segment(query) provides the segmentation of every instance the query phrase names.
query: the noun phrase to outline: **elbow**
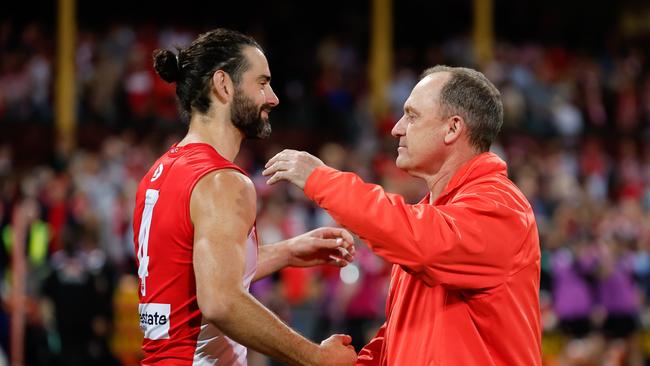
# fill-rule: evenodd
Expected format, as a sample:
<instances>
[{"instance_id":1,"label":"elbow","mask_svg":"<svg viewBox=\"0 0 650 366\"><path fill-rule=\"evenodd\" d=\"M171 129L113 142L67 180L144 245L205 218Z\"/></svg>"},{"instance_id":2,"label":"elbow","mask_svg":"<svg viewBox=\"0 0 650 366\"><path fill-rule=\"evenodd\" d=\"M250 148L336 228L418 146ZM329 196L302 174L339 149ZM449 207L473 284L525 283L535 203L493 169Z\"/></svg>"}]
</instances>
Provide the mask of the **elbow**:
<instances>
[{"instance_id":1,"label":"elbow","mask_svg":"<svg viewBox=\"0 0 650 366\"><path fill-rule=\"evenodd\" d=\"M203 317L208 321L218 326L228 322L234 311L236 304L235 296L221 293L218 299L211 298L198 301L200 311Z\"/></svg>"}]
</instances>

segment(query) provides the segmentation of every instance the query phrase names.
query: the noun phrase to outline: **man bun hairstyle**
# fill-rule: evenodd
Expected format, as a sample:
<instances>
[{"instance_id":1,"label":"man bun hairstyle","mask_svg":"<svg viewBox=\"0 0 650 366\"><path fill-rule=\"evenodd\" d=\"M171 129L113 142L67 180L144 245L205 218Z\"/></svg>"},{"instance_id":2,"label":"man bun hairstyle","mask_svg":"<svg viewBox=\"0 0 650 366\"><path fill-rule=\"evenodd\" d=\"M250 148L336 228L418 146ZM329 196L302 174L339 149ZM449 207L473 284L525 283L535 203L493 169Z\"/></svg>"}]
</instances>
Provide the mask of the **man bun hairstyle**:
<instances>
[{"instance_id":1,"label":"man bun hairstyle","mask_svg":"<svg viewBox=\"0 0 650 366\"><path fill-rule=\"evenodd\" d=\"M156 49L153 54L154 62L154 69L163 80L169 83L173 83L177 81L179 76L179 72L178 61L176 55L172 52L168 50L164 49Z\"/></svg>"},{"instance_id":2,"label":"man bun hairstyle","mask_svg":"<svg viewBox=\"0 0 650 366\"><path fill-rule=\"evenodd\" d=\"M453 67L438 65L423 71L422 78L438 72L448 72L452 76L441 89L439 102L446 117L457 115L462 117L468 126L468 135L470 143L480 152L487 152L497 136L503 123L503 106L500 93L496 87L480 72L472 69L459 67Z\"/></svg>"}]
</instances>

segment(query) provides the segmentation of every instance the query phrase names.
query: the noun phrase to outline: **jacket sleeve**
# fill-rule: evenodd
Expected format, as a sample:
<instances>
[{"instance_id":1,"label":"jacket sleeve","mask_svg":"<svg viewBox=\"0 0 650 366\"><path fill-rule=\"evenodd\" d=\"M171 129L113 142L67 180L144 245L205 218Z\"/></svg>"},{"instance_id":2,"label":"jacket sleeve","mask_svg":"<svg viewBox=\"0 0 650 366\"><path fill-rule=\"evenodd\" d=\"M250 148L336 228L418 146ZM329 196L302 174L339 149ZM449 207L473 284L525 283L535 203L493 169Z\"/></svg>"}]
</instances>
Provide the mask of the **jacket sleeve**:
<instances>
[{"instance_id":1,"label":"jacket sleeve","mask_svg":"<svg viewBox=\"0 0 650 366\"><path fill-rule=\"evenodd\" d=\"M532 212L527 205L514 199L511 194L498 185L478 184L463 188L463 193L457 193L451 201L444 205L421 204L407 204L401 196L385 192L380 186L363 182L357 175L338 171L328 167L322 167L315 170L310 176L305 187L305 194L328 212L337 222L360 236L375 253L392 263L401 265L408 272L419 277L429 286L440 284L459 289L483 289L500 285L512 269L517 254L531 228Z\"/></svg>"},{"instance_id":2,"label":"jacket sleeve","mask_svg":"<svg viewBox=\"0 0 650 366\"><path fill-rule=\"evenodd\" d=\"M384 335L386 326L385 322L380 328L375 336L359 353L356 365L367 366L376 365L380 365L380 357L384 342Z\"/></svg>"}]
</instances>

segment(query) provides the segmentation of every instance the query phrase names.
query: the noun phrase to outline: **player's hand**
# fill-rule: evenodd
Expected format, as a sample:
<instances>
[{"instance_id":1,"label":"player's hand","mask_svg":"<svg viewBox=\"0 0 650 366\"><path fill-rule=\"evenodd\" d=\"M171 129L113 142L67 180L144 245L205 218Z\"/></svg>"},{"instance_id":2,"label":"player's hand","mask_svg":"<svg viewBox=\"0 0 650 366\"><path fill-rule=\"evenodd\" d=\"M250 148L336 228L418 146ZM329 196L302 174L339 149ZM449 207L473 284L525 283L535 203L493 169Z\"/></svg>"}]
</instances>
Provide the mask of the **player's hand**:
<instances>
[{"instance_id":1,"label":"player's hand","mask_svg":"<svg viewBox=\"0 0 650 366\"><path fill-rule=\"evenodd\" d=\"M266 164L262 175L271 177L267 180L267 184L271 185L281 180L285 180L290 182L303 189L308 178L313 171L318 167L326 165L321 160L307 152L286 149L272 157Z\"/></svg>"},{"instance_id":2,"label":"player's hand","mask_svg":"<svg viewBox=\"0 0 650 366\"><path fill-rule=\"evenodd\" d=\"M287 241L289 255L288 262L289 266L300 267L306 267L324 264L328 264L341 267L345 266L352 261L355 253L354 240L351 234L346 230L341 228L327 227L322 227L292 238Z\"/></svg>"},{"instance_id":3,"label":"player's hand","mask_svg":"<svg viewBox=\"0 0 650 366\"><path fill-rule=\"evenodd\" d=\"M352 339L349 335L335 334L320 343L320 361L319 365L328 366L341 366L354 365L357 359L357 354L352 345L350 345Z\"/></svg>"}]
</instances>

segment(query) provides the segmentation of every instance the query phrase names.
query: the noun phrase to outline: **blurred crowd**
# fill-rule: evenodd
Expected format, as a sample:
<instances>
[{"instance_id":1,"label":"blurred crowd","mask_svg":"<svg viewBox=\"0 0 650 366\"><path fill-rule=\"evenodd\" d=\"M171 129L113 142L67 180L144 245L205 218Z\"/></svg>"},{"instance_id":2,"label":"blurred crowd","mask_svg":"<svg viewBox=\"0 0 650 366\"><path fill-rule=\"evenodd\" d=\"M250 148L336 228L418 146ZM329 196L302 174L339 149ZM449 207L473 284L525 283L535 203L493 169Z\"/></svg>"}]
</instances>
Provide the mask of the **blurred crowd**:
<instances>
[{"instance_id":1,"label":"blurred crowd","mask_svg":"<svg viewBox=\"0 0 650 366\"><path fill-rule=\"evenodd\" d=\"M614 44L596 52L531 43L497 42L491 62L477 63L469 40L459 36L440 43L396 48L394 77L387 87L388 113L378 117L370 111L364 47L336 34L317 40L303 60L311 65L294 74L275 61L274 44L261 44L269 55L271 71L285 77L272 82L282 103L270 116L275 131L269 141L245 142L237 161L252 177L259 196L257 226L262 243L272 243L323 225L337 224L289 185L267 186L261 172L265 161L282 148L302 148L317 154L328 165L358 174L416 203L426 192L425 186L394 167L396 144L389 131L401 115L402 107L423 68L439 64L479 68L501 90L505 111L504 127L493 151L508 161L510 178L523 190L535 209L542 247L543 351L546 365L644 365L650 357L650 111L650 62L648 50L631 43ZM53 140L54 41L51 34L35 23L18 27L8 21L0 25L0 177L0 364L9 351L9 318L12 312L12 251L17 214L26 219L26 359L28 365L131 365L137 362L141 336L137 324L137 298L131 220L136 185L155 159L182 135L186 126L177 113L174 87L157 78L150 64L153 49L187 45L199 30L116 24L101 32L80 31L76 55L77 85L78 147L71 151L61 151ZM359 241L356 262L345 268L286 269L253 285L252 293L301 333L318 342L334 331L352 334L357 351L382 323L390 266ZM41 130L38 142L49 147L44 155L20 142L20 131L27 128ZM251 365L267 365L267 360L252 352Z\"/></svg>"}]
</instances>

